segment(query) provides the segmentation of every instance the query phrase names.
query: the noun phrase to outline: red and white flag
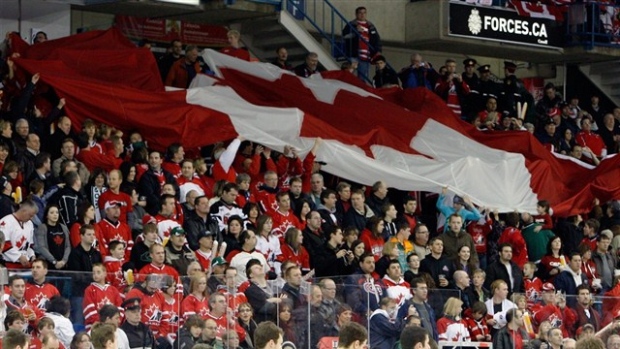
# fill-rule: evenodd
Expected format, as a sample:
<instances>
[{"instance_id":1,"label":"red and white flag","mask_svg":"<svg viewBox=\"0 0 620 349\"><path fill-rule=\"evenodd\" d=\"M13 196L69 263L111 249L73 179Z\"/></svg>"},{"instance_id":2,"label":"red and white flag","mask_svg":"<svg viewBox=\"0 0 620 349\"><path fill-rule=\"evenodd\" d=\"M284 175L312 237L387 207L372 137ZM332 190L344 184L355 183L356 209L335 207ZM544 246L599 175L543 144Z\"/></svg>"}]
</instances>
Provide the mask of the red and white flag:
<instances>
[{"instance_id":1,"label":"red and white flag","mask_svg":"<svg viewBox=\"0 0 620 349\"><path fill-rule=\"evenodd\" d=\"M88 57L96 57L98 50L117 46L126 39L110 34L90 35L87 46L81 35L72 36L53 48L54 40L39 48L35 45L25 49L16 64L31 73L40 72L42 81L54 87L58 95L67 99L67 112L77 126L87 117L124 130L138 129L153 147L163 149L170 143L181 140L186 149L231 139L240 134L251 140L281 150L286 144L299 148L302 156L309 151L316 137L325 139L317 158L326 162L325 171L369 186L377 180L385 180L389 186L404 190L439 191L444 184L457 194L470 196L476 204L506 211L520 210L534 212L537 200L548 199L559 216L589 211L594 197L603 201L620 197L620 156L606 159L596 168L587 167L571 159L559 158L548 151L527 131L484 133L455 117L442 100L426 89L376 90L363 85L349 73L330 72L317 79L303 79L269 64L247 62L209 50L204 55L207 62L218 74L218 79L202 76L194 81L193 88L166 92L161 85L146 83L159 77L153 70L156 64L149 50L121 48L117 59L102 60L90 59L87 70L74 66L82 53L72 48L75 44L90 51ZM118 70L123 76L113 74Z\"/></svg>"},{"instance_id":2,"label":"red and white flag","mask_svg":"<svg viewBox=\"0 0 620 349\"><path fill-rule=\"evenodd\" d=\"M535 2L515 0L510 0L509 3L511 7L515 8L519 15L523 17L541 18L554 20L557 21L564 21L564 8L558 6L553 3L548 4L544 4L539 2Z\"/></svg>"}]
</instances>

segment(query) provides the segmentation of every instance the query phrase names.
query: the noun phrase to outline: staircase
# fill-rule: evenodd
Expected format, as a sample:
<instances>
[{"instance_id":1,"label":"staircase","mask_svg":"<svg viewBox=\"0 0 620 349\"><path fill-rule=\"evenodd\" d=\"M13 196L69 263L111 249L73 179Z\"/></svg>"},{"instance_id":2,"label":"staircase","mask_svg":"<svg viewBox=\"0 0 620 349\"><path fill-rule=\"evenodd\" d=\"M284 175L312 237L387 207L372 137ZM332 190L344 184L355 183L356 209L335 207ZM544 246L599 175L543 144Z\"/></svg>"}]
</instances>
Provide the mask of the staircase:
<instances>
[{"instance_id":1,"label":"staircase","mask_svg":"<svg viewBox=\"0 0 620 349\"><path fill-rule=\"evenodd\" d=\"M276 49L282 46L286 47L289 57L289 61L295 66L304 62L305 56L308 52L317 52L320 64L327 70L335 70L339 69L339 65L333 57L328 49L320 43L320 41L305 28L303 20L295 19L291 13L285 10L276 13L272 16L243 22L238 27L242 35L242 39L244 43L254 55L262 61L270 62L276 58ZM235 24L230 26L234 28Z\"/></svg>"},{"instance_id":2,"label":"staircase","mask_svg":"<svg viewBox=\"0 0 620 349\"><path fill-rule=\"evenodd\" d=\"M579 68L582 73L590 79L592 83L596 85L611 101L614 105L620 105L620 61L609 61L607 62L594 63L587 65L580 65Z\"/></svg>"},{"instance_id":3,"label":"staircase","mask_svg":"<svg viewBox=\"0 0 620 349\"><path fill-rule=\"evenodd\" d=\"M339 62L346 60L342 43L341 31L349 22L329 0L318 0L306 1L305 7L297 0L282 0L282 4L273 17L250 20L230 26L241 31L244 44L262 61L272 61L276 56L275 50L281 46L286 47L289 54L289 60L294 65L302 63L307 52L317 52L320 64L327 70L338 70L340 66ZM371 83L370 77L361 76L361 78ZM355 27L350 29L360 37ZM266 0L247 0L252 1L263 2Z\"/></svg>"}]
</instances>

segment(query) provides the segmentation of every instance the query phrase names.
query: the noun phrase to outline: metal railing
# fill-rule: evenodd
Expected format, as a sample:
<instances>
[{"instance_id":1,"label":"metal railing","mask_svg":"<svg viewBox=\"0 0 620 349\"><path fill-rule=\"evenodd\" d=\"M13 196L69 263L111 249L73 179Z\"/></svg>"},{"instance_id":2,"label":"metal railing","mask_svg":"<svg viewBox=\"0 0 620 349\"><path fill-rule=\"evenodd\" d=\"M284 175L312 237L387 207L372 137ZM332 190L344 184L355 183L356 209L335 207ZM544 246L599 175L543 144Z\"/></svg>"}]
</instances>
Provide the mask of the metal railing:
<instances>
[{"instance_id":1,"label":"metal railing","mask_svg":"<svg viewBox=\"0 0 620 349\"><path fill-rule=\"evenodd\" d=\"M343 16L329 0L305 2L294 0L283 0L282 10L286 10L299 20L306 20L328 44L331 54L337 61L342 62L350 60L351 57L347 57L342 32L345 27L349 26L351 32L361 40L369 47L370 51L376 51L368 41L363 38L356 28L350 25L349 20ZM372 85L372 77L362 74L360 78ZM255 2L265 0L248 0Z\"/></svg>"},{"instance_id":2,"label":"metal railing","mask_svg":"<svg viewBox=\"0 0 620 349\"><path fill-rule=\"evenodd\" d=\"M596 47L620 47L620 21L618 21L620 14L620 5L616 5L600 2L585 3L573 4L569 6L565 17L566 39L566 46L583 46L585 50L590 50Z\"/></svg>"}]
</instances>

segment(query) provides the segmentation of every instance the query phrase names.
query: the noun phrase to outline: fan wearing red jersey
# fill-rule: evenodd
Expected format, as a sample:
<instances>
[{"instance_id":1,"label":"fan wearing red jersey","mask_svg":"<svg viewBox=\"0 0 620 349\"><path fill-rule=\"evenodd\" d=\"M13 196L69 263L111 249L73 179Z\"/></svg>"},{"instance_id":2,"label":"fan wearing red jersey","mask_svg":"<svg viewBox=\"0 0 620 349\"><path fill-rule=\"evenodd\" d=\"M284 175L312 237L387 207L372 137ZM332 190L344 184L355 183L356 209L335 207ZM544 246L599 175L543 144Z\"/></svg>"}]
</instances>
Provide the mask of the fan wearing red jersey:
<instances>
[{"instance_id":1,"label":"fan wearing red jersey","mask_svg":"<svg viewBox=\"0 0 620 349\"><path fill-rule=\"evenodd\" d=\"M151 258L151 263L143 267L138 273L143 277L152 274L169 275L175 280L179 280L179 274L176 269L168 265L164 264L165 260L165 250L163 245L157 244L153 244L149 249L150 254Z\"/></svg>"},{"instance_id":2,"label":"fan wearing red jersey","mask_svg":"<svg viewBox=\"0 0 620 349\"><path fill-rule=\"evenodd\" d=\"M176 142L169 145L166 152L166 160L163 162L162 167L163 169L173 175L175 179L181 177L181 163L185 156L184 148L180 143Z\"/></svg>"},{"instance_id":3,"label":"fan wearing red jersey","mask_svg":"<svg viewBox=\"0 0 620 349\"><path fill-rule=\"evenodd\" d=\"M211 319L215 321L217 325L217 335L221 338L225 331L230 328L235 330L239 337L240 341L244 341L246 333L236 320L236 316L232 312L232 310L228 308L228 304L225 296L220 293L214 293L209 298L209 306L210 310L207 315L206 319Z\"/></svg>"},{"instance_id":4,"label":"fan wearing red jersey","mask_svg":"<svg viewBox=\"0 0 620 349\"><path fill-rule=\"evenodd\" d=\"M181 172L181 176L176 178L177 184L179 188L179 193L180 203L185 203L187 194L188 193L193 190L197 192L197 196L204 196L209 190L206 186L204 182L197 174L195 170L193 161L188 159L182 161Z\"/></svg>"},{"instance_id":5,"label":"fan wearing red jersey","mask_svg":"<svg viewBox=\"0 0 620 349\"><path fill-rule=\"evenodd\" d=\"M177 281L167 277L164 284L162 287L162 294L164 298L161 309L162 315L158 336L162 339L158 341L166 341L172 345L176 339L179 328L182 321L180 314L181 308L182 294L176 292L177 286Z\"/></svg>"},{"instance_id":6,"label":"fan wearing red jersey","mask_svg":"<svg viewBox=\"0 0 620 349\"><path fill-rule=\"evenodd\" d=\"M10 311L17 310L28 322L28 333L32 332L35 328L35 322L43 316L43 312L34 305L26 301L24 297L26 286L24 278L19 275L12 275L8 281L9 289L10 293L5 301L7 315ZM23 330L24 326L19 330Z\"/></svg>"},{"instance_id":7,"label":"fan wearing red jersey","mask_svg":"<svg viewBox=\"0 0 620 349\"><path fill-rule=\"evenodd\" d=\"M519 228L520 220L520 215L516 212L509 212L506 217L506 228L502 233L498 243L499 244L507 243L511 245L513 250L513 257L512 261L516 263L521 269L528 260L527 246L525 241Z\"/></svg>"},{"instance_id":8,"label":"fan wearing red jersey","mask_svg":"<svg viewBox=\"0 0 620 349\"><path fill-rule=\"evenodd\" d=\"M104 264L107 271L106 282L118 289L123 297L128 285L123 269L125 252L125 247L123 243L119 241L110 241L109 248L110 255L104 257Z\"/></svg>"},{"instance_id":9,"label":"fan wearing red jersey","mask_svg":"<svg viewBox=\"0 0 620 349\"><path fill-rule=\"evenodd\" d=\"M365 252L373 254L376 263L382 256L383 247L385 243L382 235L384 228L384 222L380 217L374 216L369 219L367 224L368 228L363 230L360 236L360 240L364 242L365 248Z\"/></svg>"},{"instance_id":10,"label":"fan wearing red jersey","mask_svg":"<svg viewBox=\"0 0 620 349\"><path fill-rule=\"evenodd\" d=\"M98 208L101 212L101 216L105 216L105 203L114 201L120 204L120 212L119 221L127 224L131 226L134 219L132 201L131 197L127 194L119 190L122 183L122 174L119 170L115 169L110 171L108 177L108 190L107 190L99 196L98 203L97 202Z\"/></svg>"},{"instance_id":11,"label":"fan wearing red jersey","mask_svg":"<svg viewBox=\"0 0 620 349\"><path fill-rule=\"evenodd\" d=\"M236 283L237 276L238 270L234 267L231 266L226 269L225 274L226 287L219 288L219 292L225 296L228 302L228 306L233 312L236 316L238 312L239 305L248 302L246 295L237 288Z\"/></svg>"},{"instance_id":12,"label":"fan wearing red jersey","mask_svg":"<svg viewBox=\"0 0 620 349\"><path fill-rule=\"evenodd\" d=\"M205 320L209 310L207 284L207 277L205 273L201 272L195 272L191 277L189 294L183 300L181 304L181 315L184 320L186 320L193 315L197 315L201 318Z\"/></svg>"},{"instance_id":13,"label":"fan wearing red jersey","mask_svg":"<svg viewBox=\"0 0 620 349\"><path fill-rule=\"evenodd\" d=\"M120 308L123 301L122 297L118 290L113 286L106 284L106 276L107 272L105 266L100 263L95 263L93 266L93 282L86 289L84 293L83 310L86 328L90 329L95 322L99 321L99 311L105 304L112 304Z\"/></svg>"},{"instance_id":14,"label":"fan wearing red jersey","mask_svg":"<svg viewBox=\"0 0 620 349\"><path fill-rule=\"evenodd\" d=\"M279 192L278 183L278 174L274 171L266 171L264 175L264 182L258 186L258 190L255 195L257 201L263 213L271 215L279 208L278 200L276 196Z\"/></svg>"},{"instance_id":15,"label":"fan wearing red jersey","mask_svg":"<svg viewBox=\"0 0 620 349\"><path fill-rule=\"evenodd\" d=\"M273 221L272 232L276 237L281 238L289 228L294 227L303 230L304 226L300 222L291 209L290 202L290 196L288 192L280 192L276 195L277 203L277 209L268 214L271 216Z\"/></svg>"},{"instance_id":16,"label":"fan wearing red jersey","mask_svg":"<svg viewBox=\"0 0 620 349\"><path fill-rule=\"evenodd\" d=\"M112 241L119 241L125 244L126 248L125 253L125 260L130 260L131 253L134 243L132 237L131 228L127 224L120 221L119 219L121 212L120 208L122 204L117 201L109 201L104 204L105 216L97 225L101 232L104 241L102 242L107 252L109 249L109 243Z\"/></svg>"},{"instance_id":17,"label":"fan wearing red jersey","mask_svg":"<svg viewBox=\"0 0 620 349\"><path fill-rule=\"evenodd\" d=\"M291 261L301 268L302 272L306 273L310 271L310 259L307 250L302 246L303 240L302 230L292 227L286 231L284 238L284 242L281 246L281 261Z\"/></svg>"},{"instance_id":18,"label":"fan wearing red jersey","mask_svg":"<svg viewBox=\"0 0 620 349\"><path fill-rule=\"evenodd\" d=\"M146 275L146 279L142 284L137 284L127 293L125 302L122 303L134 308L134 302L139 299L138 303L135 307L140 310L140 318L142 323L147 325L156 337L157 339L163 315L162 310L165 299L160 289L163 284L164 276L155 274ZM127 311L130 308L124 307Z\"/></svg>"},{"instance_id":19,"label":"fan wearing red jersey","mask_svg":"<svg viewBox=\"0 0 620 349\"><path fill-rule=\"evenodd\" d=\"M160 201L161 204L159 212L154 217L157 223L158 231L160 238L165 244L170 237L170 233L174 228L182 226L184 220L178 220L177 212L176 207L176 199L173 195L169 194L162 194Z\"/></svg>"},{"instance_id":20,"label":"fan wearing red jersey","mask_svg":"<svg viewBox=\"0 0 620 349\"><path fill-rule=\"evenodd\" d=\"M528 307L533 305L540 297L542 290L543 283L538 277L534 276L536 269L536 264L532 262L528 262L524 265L523 272L524 276L523 283L525 292L526 300L527 298Z\"/></svg>"},{"instance_id":21,"label":"fan wearing red jersey","mask_svg":"<svg viewBox=\"0 0 620 349\"><path fill-rule=\"evenodd\" d=\"M33 279L26 284L26 288L24 296L25 300L43 310L46 310L46 304L52 297L60 294L57 288L53 285L45 281L48 270L48 265L45 260L36 258L33 262L31 270Z\"/></svg>"}]
</instances>

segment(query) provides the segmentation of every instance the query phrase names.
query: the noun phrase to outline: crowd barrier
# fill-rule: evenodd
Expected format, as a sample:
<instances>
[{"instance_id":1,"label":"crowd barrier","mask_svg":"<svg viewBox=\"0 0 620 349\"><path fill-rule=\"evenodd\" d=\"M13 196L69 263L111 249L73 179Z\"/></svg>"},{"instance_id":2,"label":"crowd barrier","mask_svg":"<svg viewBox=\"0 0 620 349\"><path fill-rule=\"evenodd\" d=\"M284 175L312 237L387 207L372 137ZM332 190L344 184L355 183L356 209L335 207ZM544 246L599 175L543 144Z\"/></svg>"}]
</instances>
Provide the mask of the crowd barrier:
<instances>
[{"instance_id":1,"label":"crowd barrier","mask_svg":"<svg viewBox=\"0 0 620 349\"><path fill-rule=\"evenodd\" d=\"M273 321L284 329L285 339L295 344L297 348L309 348L332 349L337 345L338 328L348 321L355 321L369 328L369 338L376 334L371 323L372 310L381 301L376 289L366 282L353 282L353 276L332 277L333 284L318 278L303 280L298 290L298 297L288 297L276 305L270 314L259 316ZM168 306L156 309L142 309L144 319L152 322L152 327L159 321L160 331L177 331L183 324L184 314L188 310L182 305L190 290L190 277L180 277L177 281L164 275L124 274L128 281L127 285L109 285L126 294L136 284L149 285L167 294ZM92 273L82 272L54 271L50 270L46 280L57 288L62 296L70 300L72 308L70 317L77 332L84 329L86 324L83 318L84 309L90 305L85 300L90 296L84 290L92 280ZM584 331L584 326L578 326L577 320L552 312L544 313L543 318L536 313L546 306L542 301L551 299L541 292L534 294L517 294L511 295L517 306L526 308L525 328L533 340L539 332L541 321L549 321L552 326L566 326L570 336L577 339ZM592 294L590 302L592 307L601 317L595 332L604 341L620 327L620 321L614 322L620 308L620 298ZM237 308L247 300L242 289L249 287L247 282L241 283L240 288L231 281L227 287L224 275L210 275L221 280L215 291L224 294L228 307ZM461 298L463 293L454 289L428 289L428 302L438 321L442 316L444 306L450 297ZM553 294L553 299L560 308L567 307L577 312L578 304L583 303L576 295ZM439 348L467 347L476 348L492 348L490 342L467 342L441 341ZM235 338L228 339L238 328L234 322L222 321L218 326L217 336L233 342ZM267 290L277 299L283 298L285 281L279 278L268 282ZM28 281L33 279L29 270L10 270L9 275L19 274ZM410 295L396 298L399 306L408 305ZM207 289L212 288L208 293L213 294L213 279L209 279ZM239 312L235 312L236 321L246 316ZM8 298L9 288L4 288L4 300ZM175 317L179 319L177 323L164 322ZM32 307L43 307L44 302L39 302ZM120 276L109 274L108 281ZM229 311L224 317L230 318L233 314ZM254 320L257 316L258 309L254 309ZM167 330L161 326L171 326Z\"/></svg>"}]
</instances>

